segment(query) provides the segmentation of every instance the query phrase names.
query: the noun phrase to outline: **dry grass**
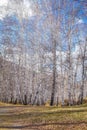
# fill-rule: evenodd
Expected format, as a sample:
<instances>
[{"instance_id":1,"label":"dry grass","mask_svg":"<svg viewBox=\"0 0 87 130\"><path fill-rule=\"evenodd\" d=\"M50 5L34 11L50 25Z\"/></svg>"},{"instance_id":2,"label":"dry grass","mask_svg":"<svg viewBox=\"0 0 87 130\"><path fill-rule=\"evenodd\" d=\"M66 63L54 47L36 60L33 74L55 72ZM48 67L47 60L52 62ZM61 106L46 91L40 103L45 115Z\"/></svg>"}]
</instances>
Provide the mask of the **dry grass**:
<instances>
[{"instance_id":1,"label":"dry grass","mask_svg":"<svg viewBox=\"0 0 87 130\"><path fill-rule=\"evenodd\" d=\"M85 104L81 106L70 107L66 107L60 108L55 106L55 107L37 106L30 106L16 105L6 104L0 103L0 130L34 130L87 130L87 105Z\"/></svg>"}]
</instances>

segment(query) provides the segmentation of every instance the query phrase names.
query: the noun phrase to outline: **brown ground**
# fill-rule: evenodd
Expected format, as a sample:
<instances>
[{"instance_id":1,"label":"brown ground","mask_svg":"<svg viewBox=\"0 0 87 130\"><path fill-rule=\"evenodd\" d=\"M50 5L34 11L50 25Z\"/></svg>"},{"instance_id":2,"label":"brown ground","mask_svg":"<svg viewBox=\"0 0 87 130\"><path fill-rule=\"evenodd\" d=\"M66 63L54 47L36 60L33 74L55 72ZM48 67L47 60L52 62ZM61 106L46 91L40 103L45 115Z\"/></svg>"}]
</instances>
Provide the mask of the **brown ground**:
<instances>
[{"instance_id":1,"label":"brown ground","mask_svg":"<svg viewBox=\"0 0 87 130\"><path fill-rule=\"evenodd\" d=\"M0 130L87 130L87 109L86 105L84 106L68 107L64 108L52 107L39 106L41 107L33 106L28 106L16 105L18 106L12 105L1 105L0 108Z\"/></svg>"}]
</instances>

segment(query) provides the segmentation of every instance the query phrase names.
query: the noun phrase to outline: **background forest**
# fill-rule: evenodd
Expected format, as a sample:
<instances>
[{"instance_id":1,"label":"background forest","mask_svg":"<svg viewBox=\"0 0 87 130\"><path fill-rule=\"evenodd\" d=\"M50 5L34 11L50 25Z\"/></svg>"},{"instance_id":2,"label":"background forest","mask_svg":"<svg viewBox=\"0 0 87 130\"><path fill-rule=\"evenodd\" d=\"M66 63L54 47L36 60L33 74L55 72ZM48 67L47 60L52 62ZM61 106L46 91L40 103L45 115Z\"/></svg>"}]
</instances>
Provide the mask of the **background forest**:
<instances>
[{"instance_id":1,"label":"background forest","mask_svg":"<svg viewBox=\"0 0 87 130\"><path fill-rule=\"evenodd\" d=\"M0 2L0 101L5 102L26 104L39 105L45 105L48 101L50 105L57 105L60 103L63 105L69 105L82 104L84 99L87 95L87 1L85 0L10 0L3 0L4 3Z\"/></svg>"}]
</instances>

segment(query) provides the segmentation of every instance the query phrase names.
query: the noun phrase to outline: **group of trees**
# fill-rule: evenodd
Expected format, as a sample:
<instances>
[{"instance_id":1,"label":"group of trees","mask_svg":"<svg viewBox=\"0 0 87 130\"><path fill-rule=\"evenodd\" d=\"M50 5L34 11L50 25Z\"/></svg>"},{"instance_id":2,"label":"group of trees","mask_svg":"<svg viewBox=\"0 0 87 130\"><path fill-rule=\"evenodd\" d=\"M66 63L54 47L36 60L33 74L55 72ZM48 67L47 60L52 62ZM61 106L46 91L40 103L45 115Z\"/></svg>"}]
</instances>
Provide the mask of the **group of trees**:
<instances>
[{"instance_id":1,"label":"group of trees","mask_svg":"<svg viewBox=\"0 0 87 130\"><path fill-rule=\"evenodd\" d=\"M15 44L12 44L12 38L8 35L4 35L2 41L2 47L0 57L0 101L15 103L30 104L34 105L35 104L40 105L44 104L49 101L51 106L55 104L57 105L61 102L62 105L73 105L77 103L82 105L83 101L83 98L87 96L87 90L86 92L87 82L87 71L86 73L87 67L87 41L86 36L82 29L85 29L85 25L81 22L78 17L80 11L81 4L77 1L71 0L73 1L67 0L68 1L62 0L55 1L49 0L43 0L42 3L37 1L32 7L33 12L35 16L29 17L27 13L26 18L23 17L24 13L23 2L25 1L15 0L11 0L19 7L20 7L15 16L18 20L19 25L19 29L18 37L15 41ZM12 33L12 28L15 24L15 20L10 20L10 23L8 19L6 24L4 24L4 28L7 33L8 34ZM84 36L81 38L81 34ZM13 28L13 33L15 30Z\"/></svg>"}]
</instances>

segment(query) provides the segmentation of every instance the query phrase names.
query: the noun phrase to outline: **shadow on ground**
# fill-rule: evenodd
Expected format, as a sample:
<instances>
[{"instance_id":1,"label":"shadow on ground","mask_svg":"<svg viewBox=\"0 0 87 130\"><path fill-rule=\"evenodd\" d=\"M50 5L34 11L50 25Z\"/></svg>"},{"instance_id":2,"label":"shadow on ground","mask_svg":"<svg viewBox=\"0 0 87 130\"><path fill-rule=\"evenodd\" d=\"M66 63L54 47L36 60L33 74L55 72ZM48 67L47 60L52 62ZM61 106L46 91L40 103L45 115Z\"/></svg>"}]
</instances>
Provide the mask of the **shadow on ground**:
<instances>
[{"instance_id":1,"label":"shadow on ground","mask_svg":"<svg viewBox=\"0 0 87 130\"><path fill-rule=\"evenodd\" d=\"M70 123L61 123L55 122L53 123L48 123L38 124L34 124L21 126L0 126L0 128L5 129L3 128L12 129L22 129L26 128L33 129L37 130L39 126L40 127L42 126L46 126L53 125L51 126L55 125L59 125L63 126L61 125L65 126L76 125L87 124L87 122L80 122L74 123L76 122Z\"/></svg>"}]
</instances>

